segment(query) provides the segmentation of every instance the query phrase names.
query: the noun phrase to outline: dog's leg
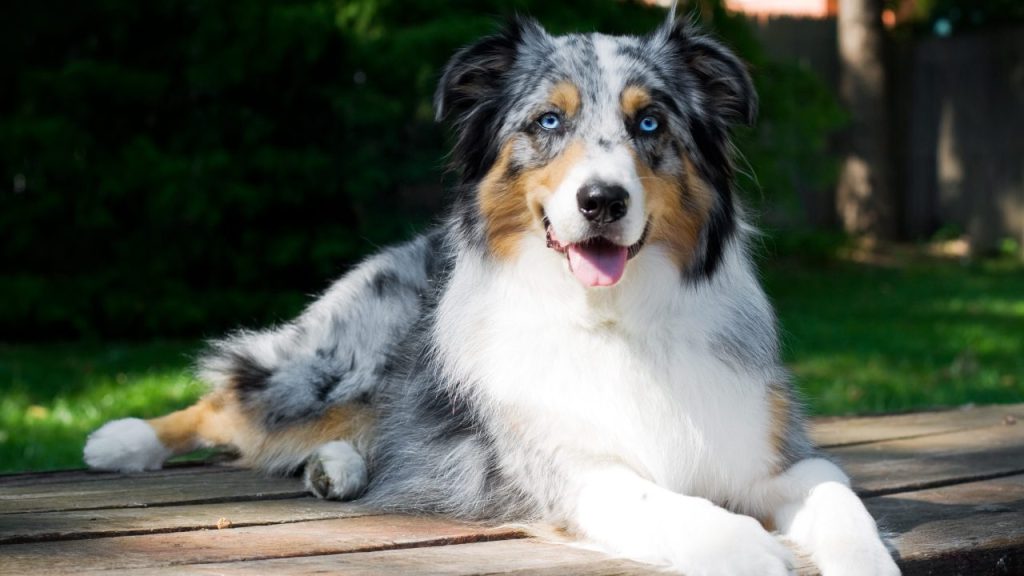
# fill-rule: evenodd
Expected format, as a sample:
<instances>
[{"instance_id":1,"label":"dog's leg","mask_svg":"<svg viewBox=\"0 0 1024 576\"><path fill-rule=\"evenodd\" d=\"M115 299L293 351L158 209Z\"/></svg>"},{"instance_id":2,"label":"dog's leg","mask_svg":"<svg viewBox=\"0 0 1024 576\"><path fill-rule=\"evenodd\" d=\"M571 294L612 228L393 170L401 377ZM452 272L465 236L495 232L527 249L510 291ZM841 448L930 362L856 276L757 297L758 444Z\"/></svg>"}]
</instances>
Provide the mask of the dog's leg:
<instances>
[{"instance_id":1,"label":"dog's leg","mask_svg":"<svg viewBox=\"0 0 1024 576\"><path fill-rule=\"evenodd\" d=\"M782 576L788 574L792 559L787 549L752 518L729 512L705 499L681 495L662 488L625 468L605 468L585 475L577 496L575 510L570 513L575 529L584 537L613 554L649 563L668 566L691 576L721 575L740 576Z\"/></svg>"},{"instance_id":2,"label":"dog's leg","mask_svg":"<svg viewBox=\"0 0 1024 576\"><path fill-rule=\"evenodd\" d=\"M432 287L431 279L440 264L439 249L440 236L437 232L380 252L345 275L294 321L266 331L241 331L215 343L199 359L199 376L215 390L190 408L148 421L132 418L109 422L91 435L83 456L90 467L107 470L134 471L158 469L167 458L203 446L230 446L241 452L240 464L275 473L288 473L297 469L324 444L338 440L348 441L363 451L363 431L372 429L372 417L364 416L390 367L394 348L414 326L421 313L422 300ZM342 497L351 491L352 479L328 472L326 477L336 481L337 487L326 492L332 497ZM327 471L338 471L336 450L325 447L319 460Z\"/></svg>"},{"instance_id":3,"label":"dog's leg","mask_svg":"<svg viewBox=\"0 0 1024 576\"><path fill-rule=\"evenodd\" d=\"M319 498L337 500L346 500L358 497L366 487L368 482L367 466L363 457L349 441L333 441L320 446L308 459L305 465L304 482L307 489Z\"/></svg>"},{"instance_id":4,"label":"dog's leg","mask_svg":"<svg viewBox=\"0 0 1024 576\"><path fill-rule=\"evenodd\" d=\"M132 472L160 469L165 461L172 456L189 452L199 447L233 445L232 440L245 434L249 427L230 400L224 391L216 391L205 396L192 406L155 419L127 418L108 422L89 436L84 452L84 460L91 468L111 471Z\"/></svg>"},{"instance_id":5,"label":"dog's leg","mask_svg":"<svg viewBox=\"0 0 1024 576\"><path fill-rule=\"evenodd\" d=\"M94 469L127 472L159 469L168 458L203 447L229 447L240 452L239 464L272 472L291 472L308 461L319 467L315 483L307 472L307 484L316 495L327 498L343 499L357 494L366 485L366 467L356 447L366 450L373 431L375 416L370 406L358 404L334 406L312 419L275 430L267 430L248 416L230 390L220 389L209 394L190 407L150 420L131 418L109 422L89 436L84 453L86 463Z\"/></svg>"},{"instance_id":6,"label":"dog's leg","mask_svg":"<svg viewBox=\"0 0 1024 576\"><path fill-rule=\"evenodd\" d=\"M875 521L849 486L849 479L835 463L819 458L811 458L799 462L774 479L776 493L782 495L782 502L772 517L779 531L809 553L824 576L894 576L901 573L881 540Z\"/></svg>"}]
</instances>

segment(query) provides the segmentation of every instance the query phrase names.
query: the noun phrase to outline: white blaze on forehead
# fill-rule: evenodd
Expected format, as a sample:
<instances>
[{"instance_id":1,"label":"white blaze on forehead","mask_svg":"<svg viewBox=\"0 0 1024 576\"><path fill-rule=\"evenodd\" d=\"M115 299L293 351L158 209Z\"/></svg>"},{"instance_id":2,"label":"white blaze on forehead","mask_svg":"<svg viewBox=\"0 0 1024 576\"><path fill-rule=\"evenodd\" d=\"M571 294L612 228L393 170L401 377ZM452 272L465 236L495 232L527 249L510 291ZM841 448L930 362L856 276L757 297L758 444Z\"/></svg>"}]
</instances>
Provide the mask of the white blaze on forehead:
<instances>
[{"instance_id":1,"label":"white blaze on forehead","mask_svg":"<svg viewBox=\"0 0 1024 576\"><path fill-rule=\"evenodd\" d=\"M592 233L588 222L580 213L577 200L577 192L586 183L597 182L624 187L629 195L627 216L603 232L608 239L622 246L629 246L639 241L647 224L644 190L636 169L635 158L626 138L619 98L625 82L624 74L626 62L617 52L617 40L613 37L596 34L592 37L597 58L596 64L598 85L582 85L583 99L591 104L581 119L582 124L578 129L585 151L584 156L568 173L554 192L544 203L544 211L561 243L569 244L586 240Z\"/></svg>"},{"instance_id":2,"label":"white blaze on forehead","mask_svg":"<svg viewBox=\"0 0 1024 576\"><path fill-rule=\"evenodd\" d=\"M598 116L598 131L601 136L607 138L624 135L621 113L620 96L626 81L626 61L618 52L619 40L613 37L598 34L592 36L597 60L596 64L600 72L601 81L598 110L594 110Z\"/></svg>"}]
</instances>

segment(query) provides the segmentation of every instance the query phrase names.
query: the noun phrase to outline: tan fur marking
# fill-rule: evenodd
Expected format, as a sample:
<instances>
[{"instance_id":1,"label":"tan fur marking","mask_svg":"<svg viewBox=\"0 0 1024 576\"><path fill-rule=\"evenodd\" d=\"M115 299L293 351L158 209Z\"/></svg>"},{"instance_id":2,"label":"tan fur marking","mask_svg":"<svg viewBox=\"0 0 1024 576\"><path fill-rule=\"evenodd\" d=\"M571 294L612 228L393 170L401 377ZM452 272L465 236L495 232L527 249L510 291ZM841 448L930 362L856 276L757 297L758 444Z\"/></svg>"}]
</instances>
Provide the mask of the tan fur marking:
<instances>
[{"instance_id":1,"label":"tan fur marking","mask_svg":"<svg viewBox=\"0 0 1024 576\"><path fill-rule=\"evenodd\" d=\"M575 116L579 109L581 100L578 88L570 82L562 81L555 85L549 97L549 102L563 111L569 117Z\"/></svg>"},{"instance_id":2,"label":"tan fur marking","mask_svg":"<svg viewBox=\"0 0 1024 576\"><path fill-rule=\"evenodd\" d=\"M711 210L713 198L706 183L697 174L695 168L689 160L684 156L685 174L685 187L681 188L677 181L660 176L634 154L636 168L644 187L649 209L652 219L649 242L660 243L666 247L675 262L681 269L688 265L694 255L701 232Z\"/></svg>"},{"instance_id":3,"label":"tan fur marking","mask_svg":"<svg viewBox=\"0 0 1024 576\"><path fill-rule=\"evenodd\" d=\"M206 426L208 421L218 418L224 409L223 392L217 391L204 396L193 406L147 421L155 431L161 443L176 454L186 453L203 445L219 445L228 443L204 436L199 433L200 428ZM217 432L222 435L233 427L225 427Z\"/></svg>"},{"instance_id":4,"label":"tan fur marking","mask_svg":"<svg viewBox=\"0 0 1024 576\"><path fill-rule=\"evenodd\" d=\"M781 464L783 455L784 443L786 439L786 430L792 405L789 397L782 393L776 390L769 390L770 441L773 455L775 455L779 461L777 473L782 473Z\"/></svg>"},{"instance_id":5,"label":"tan fur marking","mask_svg":"<svg viewBox=\"0 0 1024 576\"><path fill-rule=\"evenodd\" d=\"M345 440L353 444L360 453L367 453L375 421L375 413L368 405L358 404L347 404L330 407L325 414L315 421L292 426L270 434L263 434L259 444L253 452L249 453L243 450L243 461L246 466L272 467L274 462L288 460L291 454L309 454L324 443L336 440Z\"/></svg>"},{"instance_id":6,"label":"tan fur marking","mask_svg":"<svg viewBox=\"0 0 1024 576\"><path fill-rule=\"evenodd\" d=\"M266 469L279 462L300 460L324 443L336 440L348 440L365 453L374 427L375 414L369 406L356 404L333 406L317 420L269 432L251 420L230 390L222 389L210 393L188 408L148 421L162 443L177 455L205 446L229 446L240 452L239 465Z\"/></svg>"},{"instance_id":7,"label":"tan fur marking","mask_svg":"<svg viewBox=\"0 0 1024 576\"><path fill-rule=\"evenodd\" d=\"M640 87L636 86L627 86L623 91L621 95L621 106L626 117L631 118L638 112L650 104L652 100L648 91Z\"/></svg>"},{"instance_id":8,"label":"tan fur marking","mask_svg":"<svg viewBox=\"0 0 1024 576\"><path fill-rule=\"evenodd\" d=\"M509 163L515 140L505 145L494 165L480 184L479 192L480 206L487 223L487 240L492 251L498 258L507 260L514 257L522 236L533 226L540 227L543 202L556 190L569 171L584 156L584 146L580 141L570 143L563 152L550 163L540 168L523 172L511 179L507 178Z\"/></svg>"}]
</instances>

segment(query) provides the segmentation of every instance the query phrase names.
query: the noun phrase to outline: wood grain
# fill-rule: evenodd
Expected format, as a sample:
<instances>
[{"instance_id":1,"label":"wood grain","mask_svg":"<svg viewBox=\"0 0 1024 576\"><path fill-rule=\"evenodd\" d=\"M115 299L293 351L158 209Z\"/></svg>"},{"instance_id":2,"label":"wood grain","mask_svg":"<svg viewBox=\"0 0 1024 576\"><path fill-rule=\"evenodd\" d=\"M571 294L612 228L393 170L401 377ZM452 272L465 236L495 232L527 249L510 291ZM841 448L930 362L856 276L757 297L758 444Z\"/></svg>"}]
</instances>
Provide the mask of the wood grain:
<instances>
[{"instance_id":1,"label":"wood grain","mask_svg":"<svg viewBox=\"0 0 1024 576\"><path fill-rule=\"evenodd\" d=\"M85 568L96 570L127 569L215 562L234 562L246 560L306 556L438 545L524 537L518 528L487 528L435 518L387 515L304 522L266 526L64 541L6 545L0 548L4 572L19 574L46 572L78 572Z\"/></svg>"},{"instance_id":2,"label":"wood grain","mask_svg":"<svg viewBox=\"0 0 1024 576\"><path fill-rule=\"evenodd\" d=\"M111 475L109 481L43 483L0 487L0 516L14 513L140 507L152 505L187 504L300 497L306 495L300 480L293 478L272 478L251 471L225 470L216 473L192 478L188 475Z\"/></svg>"},{"instance_id":3,"label":"wood grain","mask_svg":"<svg viewBox=\"0 0 1024 576\"><path fill-rule=\"evenodd\" d=\"M893 542L900 555L900 564L905 576L920 574L944 575L967 574L1024 574L1024 474L1010 477L879 497L867 500L866 505L884 529L896 534Z\"/></svg>"},{"instance_id":4,"label":"wood grain","mask_svg":"<svg viewBox=\"0 0 1024 576\"><path fill-rule=\"evenodd\" d=\"M222 519L230 523L233 528L372 515L380 513L355 504L326 501L308 497L300 499L273 500L156 507L89 510L68 510L57 512L11 514L0 517L0 544L108 537L209 529L214 529Z\"/></svg>"},{"instance_id":5,"label":"wood grain","mask_svg":"<svg viewBox=\"0 0 1024 576\"><path fill-rule=\"evenodd\" d=\"M1008 416L1024 423L1024 404L976 407L972 405L950 410L870 417L838 418L828 418L813 420L811 427L811 436L818 445L826 448L880 441L911 438L1001 425Z\"/></svg>"},{"instance_id":6,"label":"wood grain","mask_svg":"<svg viewBox=\"0 0 1024 576\"><path fill-rule=\"evenodd\" d=\"M901 440L895 440L838 448L831 451L852 477L856 488L863 497L932 487L1020 473L1024 473L1024 425L998 425L993 427L947 433Z\"/></svg>"},{"instance_id":7,"label":"wood grain","mask_svg":"<svg viewBox=\"0 0 1024 576\"><path fill-rule=\"evenodd\" d=\"M459 576L489 574L526 574L546 576L576 575L581 576L663 576L665 572L647 566L624 560L611 559L601 553L531 540L506 541L371 552L243 562L191 565L186 568L189 574L235 576L272 574L284 576L307 576L327 574L350 576L374 576L383 574L441 576ZM142 576L162 576L182 573L182 567L163 567L129 572ZM113 574L124 574L130 571L118 571Z\"/></svg>"}]
</instances>

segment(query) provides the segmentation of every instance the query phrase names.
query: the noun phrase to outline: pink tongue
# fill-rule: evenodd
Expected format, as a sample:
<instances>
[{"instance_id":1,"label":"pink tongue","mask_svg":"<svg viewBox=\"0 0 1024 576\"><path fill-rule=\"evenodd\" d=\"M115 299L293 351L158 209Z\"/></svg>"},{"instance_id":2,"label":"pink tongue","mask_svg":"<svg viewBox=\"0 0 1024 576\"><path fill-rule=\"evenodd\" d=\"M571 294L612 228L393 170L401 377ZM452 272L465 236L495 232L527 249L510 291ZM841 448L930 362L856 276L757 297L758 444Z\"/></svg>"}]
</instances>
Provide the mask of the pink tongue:
<instances>
[{"instance_id":1,"label":"pink tongue","mask_svg":"<svg viewBox=\"0 0 1024 576\"><path fill-rule=\"evenodd\" d=\"M622 276L628 259L628 248L616 246L610 243L572 244L566 247L570 269L576 277L586 287L604 286L611 286L618 282Z\"/></svg>"}]
</instances>

